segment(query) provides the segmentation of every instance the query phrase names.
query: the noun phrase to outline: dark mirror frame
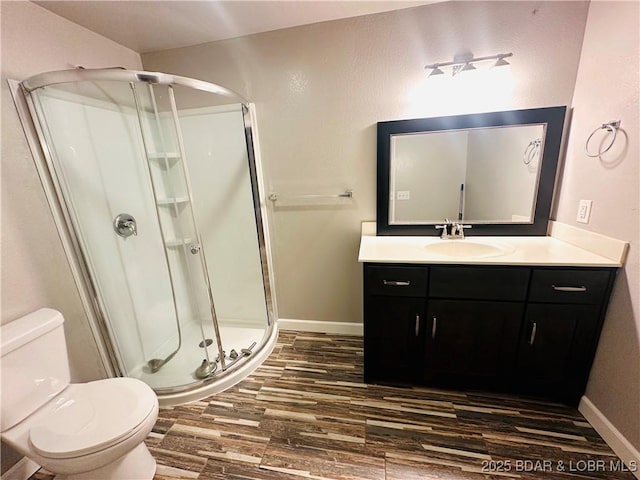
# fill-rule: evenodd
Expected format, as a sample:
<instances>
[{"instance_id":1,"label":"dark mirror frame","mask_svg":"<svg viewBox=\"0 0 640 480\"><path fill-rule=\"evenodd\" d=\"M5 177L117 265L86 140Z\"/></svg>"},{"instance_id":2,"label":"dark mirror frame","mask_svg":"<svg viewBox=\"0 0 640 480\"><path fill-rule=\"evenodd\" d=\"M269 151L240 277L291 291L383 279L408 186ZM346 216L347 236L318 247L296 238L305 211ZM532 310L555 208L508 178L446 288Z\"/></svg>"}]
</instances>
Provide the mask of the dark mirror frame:
<instances>
[{"instance_id":1,"label":"dark mirror frame","mask_svg":"<svg viewBox=\"0 0 640 480\"><path fill-rule=\"evenodd\" d=\"M546 124L546 132L538 182L533 223L478 223L462 221L473 226L470 230L465 230L465 235L520 236L546 236L548 223L552 203L566 110L566 106L553 107L426 118L378 122L377 127L377 235L440 236L440 231L434 228L437 223L421 224L389 224L390 168L391 162L390 141L392 135L488 127L497 127L536 124Z\"/></svg>"}]
</instances>

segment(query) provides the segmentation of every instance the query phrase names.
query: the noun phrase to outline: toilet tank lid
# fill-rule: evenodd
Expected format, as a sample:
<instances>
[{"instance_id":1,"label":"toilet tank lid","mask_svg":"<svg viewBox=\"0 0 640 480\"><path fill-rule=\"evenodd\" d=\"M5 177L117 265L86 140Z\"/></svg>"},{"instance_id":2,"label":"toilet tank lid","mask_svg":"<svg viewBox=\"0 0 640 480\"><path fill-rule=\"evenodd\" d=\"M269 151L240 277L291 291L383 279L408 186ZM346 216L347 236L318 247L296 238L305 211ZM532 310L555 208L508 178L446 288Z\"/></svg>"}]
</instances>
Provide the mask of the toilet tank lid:
<instances>
[{"instance_id":1,"label":"toilet tank lid","mask_svg":"<svg viewBox=\"0 0 640 480\"><path fill-rule=\"evenodd\" d=\"M43 308L5 324L0 327L0 336L1 340L0 357L2 357L63 324L64 319L61 313L51 308Z\"/></svg>"}]
</instances>

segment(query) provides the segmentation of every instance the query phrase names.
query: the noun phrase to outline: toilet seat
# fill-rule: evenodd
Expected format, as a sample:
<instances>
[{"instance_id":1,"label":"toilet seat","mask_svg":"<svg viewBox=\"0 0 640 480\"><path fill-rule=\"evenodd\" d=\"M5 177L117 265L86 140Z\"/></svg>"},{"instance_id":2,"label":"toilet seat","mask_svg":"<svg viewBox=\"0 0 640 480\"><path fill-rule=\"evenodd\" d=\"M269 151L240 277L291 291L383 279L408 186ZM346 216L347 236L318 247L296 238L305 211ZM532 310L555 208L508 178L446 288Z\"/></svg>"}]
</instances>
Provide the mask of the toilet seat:
<instances>
[{"instance_id":1,"label":"toilet seat","mask_svg":"<svg viewBox=\"0 0 640 480\"><path fill-rule=\"evenodd\" d=\"M44 457L58 459L77 457L103 450L131 436L147 417L153 413L157 398L144 382L132 378L112 378L81 384L72 384L54 399L55 406L46 416L32 426L30 430L30 441L35 451Z\"/></svg>"}]
</instances>

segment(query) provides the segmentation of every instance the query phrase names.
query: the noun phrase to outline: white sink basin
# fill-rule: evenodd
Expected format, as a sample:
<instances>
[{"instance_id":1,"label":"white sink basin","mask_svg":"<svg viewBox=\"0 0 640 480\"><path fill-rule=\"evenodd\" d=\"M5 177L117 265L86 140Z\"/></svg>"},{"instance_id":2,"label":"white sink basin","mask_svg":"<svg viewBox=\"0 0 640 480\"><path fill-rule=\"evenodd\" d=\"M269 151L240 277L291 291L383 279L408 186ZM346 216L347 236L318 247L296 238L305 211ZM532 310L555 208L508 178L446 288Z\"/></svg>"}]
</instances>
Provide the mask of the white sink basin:
<instances>
[{"instance_id":1,"label":"white sink basin","mask_svg":"<svg viewBox=\"0 0 640 480\"><path fill-rule=\"evenodd\" d=\"M508 254L514 252L515 248L509 245L492 241L488 242L464 239L457 239L455 240L442 240L438 242L428 244L425 248L431 254L447 257L466 258L482 258L499 256Z\"/></svg>"}]
</instances>

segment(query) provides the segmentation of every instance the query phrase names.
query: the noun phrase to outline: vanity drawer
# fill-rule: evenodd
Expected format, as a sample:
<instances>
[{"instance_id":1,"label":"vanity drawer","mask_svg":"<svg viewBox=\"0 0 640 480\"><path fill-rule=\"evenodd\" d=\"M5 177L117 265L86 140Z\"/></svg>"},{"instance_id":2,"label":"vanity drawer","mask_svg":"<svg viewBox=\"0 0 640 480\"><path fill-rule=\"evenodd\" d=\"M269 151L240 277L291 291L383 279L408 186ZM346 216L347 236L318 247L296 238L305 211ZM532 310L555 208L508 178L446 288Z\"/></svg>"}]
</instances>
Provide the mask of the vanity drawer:
<instances>
[{"instance_id":1,"label":"vanity drawer","mask_svg":"<svg viewBox=\"0 0 640 480\"><path fill-rule=\"evenodd\" d=\"M498 300L525 301L530 273L530 268L506 268L481 266L483 267L432 267L429 293L429 297L483 300Z\"/></svg>"},{"instance_id":2,"label":"vanity drawer","mask_svg":"<svg viewBox=\"0 0 640 480\"><path fill-rule=\"evenodd\" d=\"M365 293L372 295L402 296L413 297L426 297L427 287L428 269L424 267L379 266L373 266L367 265L365 271Z\"/></svg>"},{"instance_id":3,"label":"vanity drawer","mask_svg":"<svg viewBox=\"0 0 640 480\"><path fill-rule=\"evenodd\" d=\"M529 297L530 302L559 303L599 304L604 297L609 282L610 272L606 269L582 269L578 270L562 269L534 269Z\"/></svg>"}]
</instances>

